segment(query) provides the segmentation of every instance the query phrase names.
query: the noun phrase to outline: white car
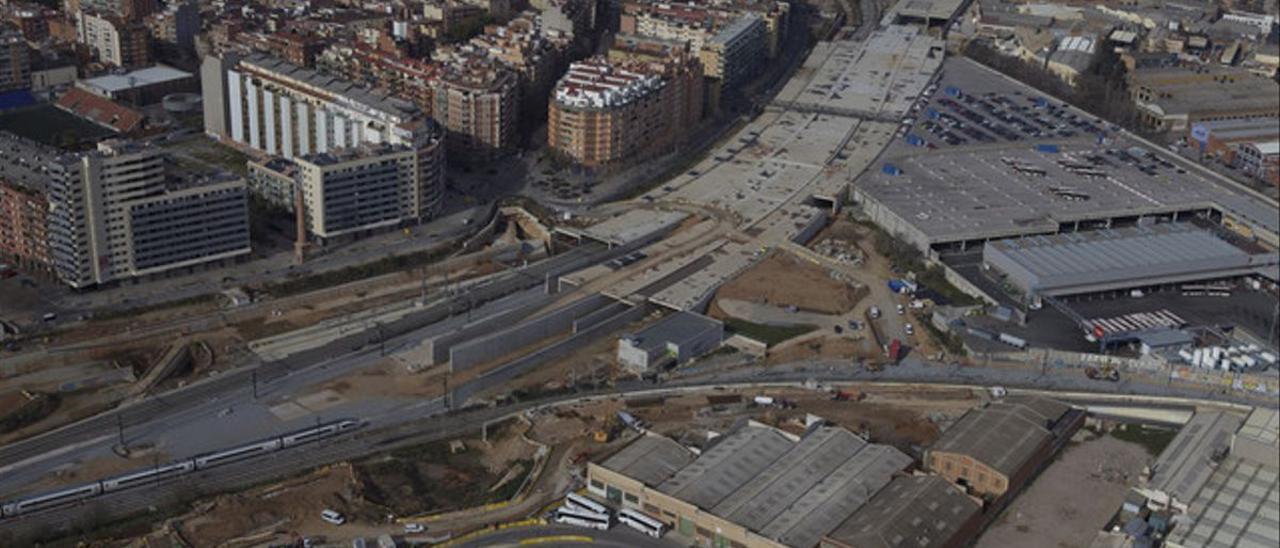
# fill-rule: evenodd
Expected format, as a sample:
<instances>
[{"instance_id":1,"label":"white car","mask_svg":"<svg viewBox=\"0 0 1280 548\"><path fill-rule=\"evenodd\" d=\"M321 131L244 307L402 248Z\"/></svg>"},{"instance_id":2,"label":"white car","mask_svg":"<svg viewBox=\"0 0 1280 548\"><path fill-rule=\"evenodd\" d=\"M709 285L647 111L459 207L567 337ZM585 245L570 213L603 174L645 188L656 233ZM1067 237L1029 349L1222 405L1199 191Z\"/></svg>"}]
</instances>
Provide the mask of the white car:
<instances>
[{"instance_id":1,"label":"white car","mask_svg":"<svg viewBox=\"0 0 1280 548\"><path fill-rule=\"evenodd\" d=\"M326 509L321 512L321 518L328 523L335 525L343 525L346 521L345 516L334 510L330 509Z\"/></svg>"},{"instance_id":2,"label":"white car","mask_svg":"<svg viewBox=\"0 0 1280 548\"><path fill-rule=\"evenodd\" d=\"M404 532L408 534L414 534L421 533L425 532L427 528L423 524L417 523L408 523L404 525Z\"/></svg>"},{"instance_id":3,"label":"white car","mask_svg":"<svg viewBox=\"0 0 1280 548\"><path fill-rule=\"evenodd\" d=\"M896 304L896 310L897 314L902 315L905 313L905 308L902 304L898 304L897 306Z\"/></svg>"},{"instance_id":4,"label":"white car","mask_svg":"<svg viewBox=\"0 0 1280 548\"><path fill-rule=\"evenodd\" d=\"M904 330L907 335L913 335L914 331L913 326L909 323L908 323L904 325Z\"/></svg>"}]
</instances>

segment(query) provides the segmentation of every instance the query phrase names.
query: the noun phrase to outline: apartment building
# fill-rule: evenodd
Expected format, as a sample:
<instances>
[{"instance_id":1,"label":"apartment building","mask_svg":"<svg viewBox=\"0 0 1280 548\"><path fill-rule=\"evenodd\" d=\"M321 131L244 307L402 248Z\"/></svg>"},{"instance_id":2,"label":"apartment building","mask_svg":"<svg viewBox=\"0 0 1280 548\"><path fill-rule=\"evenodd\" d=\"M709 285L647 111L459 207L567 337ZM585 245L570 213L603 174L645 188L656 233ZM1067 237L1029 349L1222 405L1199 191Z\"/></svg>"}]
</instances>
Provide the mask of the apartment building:
<instances>
[{"instance_id":1,"label":"apartment building","mask_svg":"<svg viewBox=\"0 0 1280 548\"><path fill-rule=\"evenodd\" d=\"M126 68L135 68L149 65L151 61L148 29L142 21L129 20L113 15L101 15L94 12L81 11L76 14L77 41L86 46L95 58L103 64Z\"/></svg>"},{"instance_id":2,"label":"apartment building","mask_svg":"<svg viewBox=\"0 0 1280 548\"><path fill-rule=\"evenodd\" d=\"M0 134L0 177L28 188L43 188L46 213L43 245L38 229L27 230L24 245L34 249L47 245L47 259L58 278L75 289L163 274L208 263L232 260L250 252L246 187L243 180L229 175L176 179L165 174L163 154L157 148L119 140L102 141L96 150L80 153L66 153L7 134Z\"/></svg>"},{"instance_id":3,"label":"apartment building","mask_svg":"<svg viewBox=\"0 0 1280 548\"><path fill-rule=\"evenodd\" d=\"M662 149L670 143L672 132L668 110L676 106L663 100L665 83L659 74L648 71L645 65L628 66L612 63L600 56L572 64L557 86L551 103L548 127L548 145L552 150L583 167L598 168L636 157L647 151Z\"/></svg>"},{"instance_id":4,"label":"apartment building","mask_svg":"<svg viewBox=\"0 0 1280 548\"><path fill-rule=\"evenodd\" d=\"M363 83L390 91L394 96L411 101L425 114L430 115L434 106L433 97L437 69L435 64L403 55L399 52L382 50L358 42L350 45L334 45L326 49L316 61L319 67L350 81Z\"/></svg>"},{"instance_id":5,"label":"apartment building","mask_svg":"<svg viewBox=\"0 0 1280 548\"><path fill-rule=\"evenodd\" d=\"M31 84L31 59L27 43L22 33L15 25L6 22L0 24L0 92L21 89L28 89Z\"/></svg>"},{"instance_id":6,"label":"apartment building","mask_svg":"<svg viewBox=\"0 0 1280 548\"><path fill-rule=\"evenodd\" d=\"M288 159L278 157L250 163L250 186L258 196L293 213L297 203L302 203L304 224L309 235L320 244L342 236L352 236L430 219L439 213L443 205L444 185L444 144L437 137L436 146L424 149L402 145L366 144Z\"/></svg>"},{"instance_id":7,"label":"apartment building","mask_svg":"<svg viewBox=\"0 0 1280 548\"><path fill-rule=\"evenodd\" d=\"M703 66L706 77L717 80L720 88L733 88L749 80L764 66L760 61L767 53L766 29L763 20L758 14L748 13L739 17L708 39L698 54Z\"/></svg>"},{"instance_id":8,"label":"apartment building","mask_svg":"<svg viewBox=\"0 0 1280 548\"><path fill-rule=\"evenodd\" d=\"M433 116L447 131L446 143L449 158L465 164L482 164L512 153L515 149L519 119L519 97L518 76L507 68L477 55L468 55L442 65L434 96Z\"/></svg>"},{"instance_id":9,"label":"apartment building","mask_svg":"<svg viewBox=\"0 0 1280 548\"><path fill-rule=\"evenodd\" d=\"M48 203L43 185L23 183L0 179L0 260L15 262L26 268L36 270L50 270L52 263L48 247L47 229Z\"/></svg>"},{"instance_id":10,"label":"apartment building","mask_svg":"<svg viewBox=\"0 0 1280 548\"><path fill-rule=\"evenodd\" d=\"M686 129L695 127L703 118L704 86L703 66L687 43L671 41L634 35L616 35L607 56L611 62L634 63L644 64L660 74L667 85L666 92L671 101L672 127Z\"/></svg>"},{"instance_id":11,"label":"apartment building","mask_svg":"<svg viewBox=\"0 0 1280 548\"><path fill-rule=\"evenodd\" d=\"M255 153L290 158L357 146L363 143L401 145L430 149L438 144L438 131L414 104L381 91L375 91L325 73L299 67L291 63L265 55L239 56L231 54L223 58L207 56L201 68L206 133L222 141Z\"/></svg>"}]
</instances>

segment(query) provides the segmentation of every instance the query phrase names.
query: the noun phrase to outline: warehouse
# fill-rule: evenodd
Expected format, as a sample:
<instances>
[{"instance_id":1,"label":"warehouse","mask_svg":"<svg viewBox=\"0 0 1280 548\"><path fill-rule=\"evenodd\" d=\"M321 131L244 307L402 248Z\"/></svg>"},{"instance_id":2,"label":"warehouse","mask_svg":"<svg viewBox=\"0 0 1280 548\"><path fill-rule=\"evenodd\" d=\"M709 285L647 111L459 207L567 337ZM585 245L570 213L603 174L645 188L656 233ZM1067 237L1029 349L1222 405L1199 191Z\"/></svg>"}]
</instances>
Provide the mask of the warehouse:
<instances>
[{"instance_id":1,"label":"warehouse","mask_svg":"<svg viewBox=\"0 0 1280 548\"><path fill-rule=\"evenodd\" d=\"M979 504L941 477L932 475L898 477L832 532L822 539L821 548L897 548L907 541L912 548L957 548L967 545L976 535L981 526L982 516Z\"/></svg>"},{"instance_id":2,"label":"warehouse","mask_svg":"<svg viewBox=\"0 0 1280 548\"><path fill-rule=\"evenodd\" d=\"M1224 184L1218 178L1124 134L1092 126L1096 134L1069 124L1090 124L1091 116L1069 107L1056 108L1050 115L1048 101L1041 107L1028 106L1040 92L1002 78L992 78L992 72L965 58L944 60L939 87L993 106L989 113L978 101L947 99L952 107L941 104L943 92L936 92L914 118L916 124L884 150L879 164L862 172L853 183L852 198L873 222L924 252L961 252L979 248L987 240L1135 225L1150 219L1178 221L1198 217L1224 223L1245 236L1275 246L1280 245L1280 217L1271 203ZM1000 131L1018 139L1014 141L972 126L1001 125L995 112L1017 122ZM1046 125L1070 128L1034 138ZM1053 144L1041 147L1033 139L1049 139ZM986 139L971 140L965 129Z\"/></svg>"},{"instance_id":3,"label":"warehouse","mask_svg":"<svg viewBox=\"0 0 1280 548\"><path fill-rule=\"evenodd\" d=\"M891 447L868 442L844 428L817 424L799 436L752 421L741 421L696 456L672 441L648 434L602 462L588 464L588 491L616 505L641 510L704 546L745 547L813 547L913 462L912 458Z\"/></svg>"},{"instance_id":4,"label":"warehouse","mask_svg":"<svg viewBox=\"0 0 1280 548\"><path fill-rule=\"evenodd\" d=\"M718 348L723 340L724 332L723 322L695 313L681 311L672 314L634 335L626 335L619 339L617 354L618 361L624 367L636 373L647 373L670 363L678 365Z\"/></svg>"},{"instance_id":5,"label":"warehouse","mask_svg":"<svg viewBox=\"0 0 1280 548\"><path fill-rule=\"evenodd\" d=\"M1010 398L968 412L954 425L947 429L933 446L926 451L925 462L927 469L968 490L969 494L992 500L1002 499L1007 493L1015 493L1031 479L1042 464L1046 463L1083 423L1086 413L1058 401L1037 396Z\"/></svg>"},{"instance_id":6,"label":"warehouse","mask_svg":"<svg viewBox=\"0 0 1280 548\"><path fill-rule=\"evenodd\" d=\"M1206 484L1213 473L1213 466L1230 448L1232 436L1241 425L1243 420L1234 415L1222 412L1203 412L1195 414L1179 432L1151 467L1151 473L1146 484L1141 490L1155 505L1186 511L1189 502Z\"/></svg>"},{"instance_id":7,"label":"warehouse","mask_svg":"<svg viewBox=\"0 0 1280 548\"><path fill-rule=\"evenodd\" d=\"M1223 239L1211 232L1188 224L1166 224L1012 239L989 242L983 248L983 264L990 274L1001 278L1028 298L1039 296L1059 297L1194 282L1203 282L1258 275L1274 279L1278 256L1260 249L1252 253Z\"/></svg>"},{"instance_id":8,"label":"warehouse","mask_svg":"<svg viewBox=\"0 0 1280 548\"><path fill-rule=\"evenodd\" d=\"M1158 458L1154 477L1150 483L1174 491L1181 500L1172 500L1174 507L1186 512L1174 519L1175 526L1165 539L1165 545L1176 548L1268 548L1280 545L1280 454L1280 420L1275 409L1253 409L1242 425L1239 417L1220 413L1197 413ZM1178 472L1160 478L1160 464L1178 466Z\"/></svg>"}]
</instances>

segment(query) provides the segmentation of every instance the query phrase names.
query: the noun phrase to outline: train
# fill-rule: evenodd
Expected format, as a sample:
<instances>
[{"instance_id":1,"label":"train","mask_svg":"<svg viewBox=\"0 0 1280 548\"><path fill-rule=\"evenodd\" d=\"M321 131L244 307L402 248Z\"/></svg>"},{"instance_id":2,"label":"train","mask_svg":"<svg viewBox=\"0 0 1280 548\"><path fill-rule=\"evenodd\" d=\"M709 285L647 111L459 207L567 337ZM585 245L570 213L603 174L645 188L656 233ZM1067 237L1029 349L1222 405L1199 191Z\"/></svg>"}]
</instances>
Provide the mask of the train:
<instances>
[{"instance_id":1,"label":"train","mask_svg":"<svg viewBox=\"0 0 1280 548\"><path fill-rule=\"evenodd\" d=\"M81 502L91 498L230 463L255 457L264 454L313 442L359 428L363 423L356 419L345 419L231 448L120 475L56 491L0 503L0 519L9 519L40 510Z\"/></svg>"}]
</instances>

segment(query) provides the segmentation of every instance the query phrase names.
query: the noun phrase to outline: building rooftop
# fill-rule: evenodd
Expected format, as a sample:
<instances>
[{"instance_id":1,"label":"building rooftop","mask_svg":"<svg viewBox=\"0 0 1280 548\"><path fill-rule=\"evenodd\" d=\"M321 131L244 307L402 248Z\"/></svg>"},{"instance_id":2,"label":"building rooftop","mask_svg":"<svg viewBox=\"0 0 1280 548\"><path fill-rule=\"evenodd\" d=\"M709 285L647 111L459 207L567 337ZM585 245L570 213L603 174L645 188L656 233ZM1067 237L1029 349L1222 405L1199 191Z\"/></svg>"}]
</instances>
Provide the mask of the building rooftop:
<instances>
[{"instance_id":1,"label":"building rooftop","mask_svg":"<svg viewBox=\"0 0 1280 548\"><path fill-rule=\"evenodd\" d=\"M715 440L695 460L674 442L664 442L647 435L600 465L651 486L657 482L656 489L786 545L807 547L816 545L822 536L868 501L899 472L912 464L912 458L889 446L871 444L843 428L817 425L798 438L775 428L744 420Z\"/></svg>"},{"instance_id":2,"label":"building rooftop","mask_svg":"<svg viewBox=\"0 0 1280 548\"><path fill-rule=\"evenodd\" d=\"M711 329L722 329L722 322L693 312L679 311L669 315L635 334L627 337L633 340L636 347L648 350L658 347L664 347L669 341L678 344L694 338Z\"/></svg>"},{"instance_id":3,"label":"building rooftop","mask_svg":"<svg viewBox=\"0 0 1280 548\"><path fill-rule=\"evenodd\" d=\"M1173 529L1167 539L1171 545L1202 548L1273 548L1280 544L1280 487L1277 470L1230 456L1214 468L1203 464L1199 468L1207 478L1190 496L1187 513L1179 517L1180 522Z\"/></svg>"},{"instance_id":4,"label":"building rooftop","mask_svg":"<svg viewBox=\"0 0 1280 548\"><path fill-rule=\"evenodd\" d=\"M78 85L101 95L108 95L118 92L150 85L192 78L194 74L162 65L157 65L137 70L122 74L112 74L81 80Z\"/></svg>"},{"instance_id":5,"label":"building rooftop","mask_svg":"<svg viewBox=\"0 0 1280 548\"><path fill-rule=\"evenodd\" d=\"M1148 87L1159 94L1151 100L1166 115L1172 115L1202 112L1280 110L1280 84L1269 78L1261 77L1244 70L1231 67L1195 67L1169 66L1132 72L1130 87Z\"/></svg>"},{"instance_id":6,"label":"building rooftop","mask_svg":"<svg viewBox=\"0 0 1280 548\"><path fill-rule=\"evenodd\" d=\"M1213 463L1218 461L1229 449L1233 435L1242 423L1240 417L1222 412L1197 412L1160 455L1152 467L1152 476L1148 483L1149 488L1183 502L1190 501L1208 481L1213 472Z\"/></svg>"},{"instance_id":7,"label":"building rooftop","mask_svg":"<svg viewBox=\"0 0 1280 548\"><path fill-rule=\"evenodd\" d=\"M891 9L890 14L895 16L922 19L935 19L946 20L956 15L965 1L961 0L899 0Z\"/></svg>"},{"instance_id":8,"label":"building rooftop","mask_svg":"<svg viewBox=\"0 0 1280 548\"><path fill-rule=\"evenodd\" d=\"M554 94L555 100L561 105L580 109L591 108L597 109L623 106L660 90L664 84L661 78L655 74L648 74L612 63L602 58L597 57L572 63L567 71L557 84Z\"/></svg>"},{"instance_id":9,"label":"building rooftop","mask_svg":"<svg viewBox=\"0 0 1280 548\"><path fill-rule=\"evenodd\" d=\"M104 96L98 95L78 87L72 87L55 102L57 107L90 121L119 133L127 133L140 128L144 118L141 112L120 104Z\"/></svg>"},{"instance_id":10,"label":"building rooftop","mask_svg":"<svg viewBox=\"0 0 1280 548\"><path fill-rule=\"evenodd\" d=\"M980 513L980 506L957 488L940 476L906 476L896 478L826 537L838 544L862 548L942 548L969 521Z\"/></svg>"},{"instance_id":11,"label":"building rooftop","mask_svg":"<svg viewBox=\"0 0 1280 548\"><path fill-rule=\"evenodd\" d=\"M1280 259L1269 253L1253 255L1208 231L1189 224L1173 223L1082 232L1032 236L987 242L983 249L984 262L1001 268L1024 290L1044 295L1064 295L1110 289L1122 289L1136 281L1145 280L1149 283L1173 283L1221 277L1235 271L1246 273L1278 263Z\"/></svg>"},{"instance_id":12,"label":"building rooftop","mask_svg":"<svg viewBox=\"0 0 1280 548\"><path fill-rule=\"evenodd\" d=\"M864 170L854 183L855 197L877 217L894 217L903 236L920 246L1060 231L1060 225L1130 216L1160 214L1206 208L1219 209L1259 232L1280 233L1280 216L1273 205L1233 189L1160 150L1146 151L1144 158L1131 159L1121 155L1138 144L1124 133L1107 131L1106 141L1100 142L1097 136L1069 127L1071 136L1020 137L1019 141L969 142L952 146L917 128L913 134L921 135L937 149L914 145L898 138L881 154L875 169ZM1042 96L1039 92L1003 78L993 78L989 70L963 58L951 58L943 64L945 75L934 98L944 95L943 90L953 87L972 97L993 94L1023 106L1031 106L1030 99ZM1042 108L1012 114L1032 127L1039 127L1033 117L1047 118ZM1057 145L1059 152L1041 152L1036 145L1046 142ZM1092 121L1091 115L1066 107L1065 112ZM929 108L949 113L945 107L933 102ZM984 111L966 107L978 114L992 120ZM1092 174L1081 177L1081 166ZM886 174L887 165L898 169ZM1061 123L1050 117L1046 123Z\"/></svg>"},{"instance_id":13,"label":"building rooftop","mask_svg":"<svg viewBox=\"0 0 1280 548\"><path fill-rule=\"evenodd\" d=\"M657 486L691 463L697 457L693 452L668 437L647 433L607 459L601 465L605 468L617 472L651 487Z\"/></svg>"},{"instance_id":14,"label":"building rooftop","mask_svg":"<svg viewBox=\"0 0 1280 548\"><path fill-rule=\"evenodd\" d=\"M297 82L340 97L369 109L375 110L401 121L420 116L420 110L410 102L395 97L383 91L369 89L326 73L296 66L284 60L262 54L255 54L241 59L241 65L293 80Z\"/></svg>"},{"instance_id":15,"label":"building rooftop","mask_svg":"<svg viewBox=\"0 0 1280 548\"><path fill-rule=\"evenodd\" d=\"M958 421L944 432L929 450L933 452L942 452L966 455L1007 476L1011 476L1018 471L1051 436L1050 427L1070 409L1067 405L1047 398L1037 397L1011 398L969 411Z\"/></svg>"}]
</instances>

